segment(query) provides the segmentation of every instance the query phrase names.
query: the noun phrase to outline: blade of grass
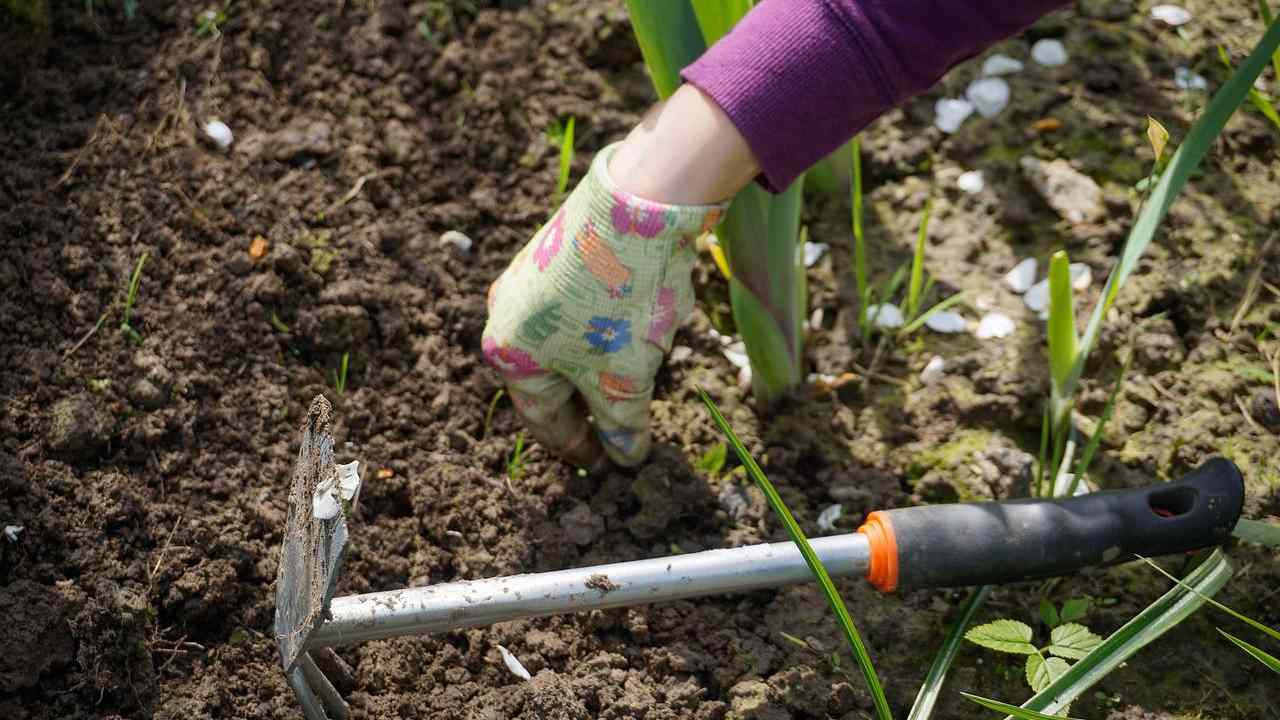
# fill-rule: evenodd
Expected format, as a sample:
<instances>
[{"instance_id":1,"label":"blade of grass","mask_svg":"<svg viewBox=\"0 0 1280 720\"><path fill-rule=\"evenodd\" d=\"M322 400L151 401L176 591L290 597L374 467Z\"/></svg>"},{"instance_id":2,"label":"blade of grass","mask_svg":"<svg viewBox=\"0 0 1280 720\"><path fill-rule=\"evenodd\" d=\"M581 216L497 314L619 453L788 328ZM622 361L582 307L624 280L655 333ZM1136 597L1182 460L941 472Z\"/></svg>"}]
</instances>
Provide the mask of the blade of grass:
<instances>
[{"instance_id":1,"label":"blade of grass","mask_svg":"<svg viewBox=\"0 0 1280 720\"><path fill-rule=\"evenodd\" d=\"M907 720L927 720L931 715L940 694L948 672L963 641L964 635L977 611L984 604L993 587L987 584L978 588L971 593L961 608L959 615L936 656L913 704Z\"/></svg>"},{"instance_id":2,"label":"blade of grass","mask_svg":"<svg viewBox=\"0 0 1280 720\"><path fill-rule=\"evenodd\" d=\"M1125 361L1111 391L1096 428L1086 444L1076 468L1075 477L1067 495L1069 497L1073 496L1078 485L1083 479L1100 444L1105 427L1113 415L1118 398L1128 371L1132 354Z\"/></svg>"},{"instance_id":3,"label":"blade of grass","mask_svg":"<svg viewBox=\"0 0 1280 720\"><path fill-rule=\"evenodd\" d=\"M870 303L870 298L867 279L864 228L863 227L863 205L860 136L856 136L851 144L851 220L854 237L854 264L856 287L859 300L859 329L864 342L868 335L868 326L869 322L867 310Z\"/></svg>"},{"instance_id":4,"label":"blade of grass","mask_svg":"<svg viewBox=\"0 0 1280 720\"><path fill-rule=\"evenodd\" d=\"M1261 15L1264 27L1270 27L1273 22L1273 16L1267 0L1258 0ZM1276 49L1272 55L1272 63L1275 83L1280 83L1280 49Z\"/></svg>"},{"instance_id":5,"label":"blade of grass","mask_svg":"<svg viewBox=\"0 0 1280 720\"><path fill-rule=\"evenodd\" d=\"M1067 716L1057 715L1051 715L1018 707L1010 704L965 692L960 692L964 697L982 706L994 711L1006 713L1011 716L1025 720L1073 720Z\"/></svg>"},{"instance_id":6,"label":"blade of grass","mask_svg":"<svg viewBox=\"0 0 1280 720\"><path fill-rule=\"evenodd\" d=\"M931 317L937 313L947 309L963 301L966 297L966 291L962 291L951 296L939 302L920 315L903 326L897 333L899 337L904 337L917 330Z\"/></svg>"},{"instance_id":7,"label":"blade of grass","mask_svg":"<svg viewBox=\"0 0 1280 720\"><path fill-rule=\"evenodd\" d=\"M1207 596L1201 595L1203 601L1261 632L1270 636L1280 642L1280 632L1237 611ZM1200 594L1197 590L1169 573L1148 558L1138 557L1167 578L1186 590Z\"/></svg>"},{"instance_id":8,"label":"blade of grass","mask_svg":"<svg viewBox=\"0 0 1280 720\"><path fill-rule=\"evenodd\" d=\"M908 320L914 319L918 311L922 293L924 255L928 224L931 212L932 198L930 197L925 204L919 227L917 240L911 266L911 271L905 315Z\"/></svg>"},{"instance_id":9,"label":"blade of grass","mask_svg":"<svg viewBox=\"0 0 1280 720\"><path fill-rule=\"evenodd\" d=\"M571 116L566 124L561 142L559 161L559 171L555 193L557 198L562 197L567 189L569 181L571 165L574 153L574 144L575 122L576 118Z\"/></svg>"},{"instance_id":10,"label":"blade of grass","mask_svg":"<svg viewBox=\"0 0 1280 720\"><path fill-rule=\"evenodd\" d=\"M1280 130L1280 114L1262 94L1255 87L1250 87L1248 94L1248 98L1253 105L1269 120ZM1220 59L1229 71L1234 69L1225 50L1222 45L1218 45L1217 49Z\"/></svg>"},{"instance_id":11,"label":"blade of grass","mask_svg":"<svg viewBox=\"0 0 1280 720\"><path fill-rule=\"evenodd\" d=\"M1280 23L1273 23L1249 55L1216 94L1174 154L1135 222L1126 241L1120 261L1110 275L1085 331L1067 386L1073 388L1083 371L1085 362L1100 333L1102 321L1128 277L1132 272L1154 236L1168 210L1229 119L1245 98L1254 81L1267 65L1270 57L1280 46Z\"/></svg>"},{"instance_id":12,"label":"blade of grass","mask_svg":"<svg viewBox=\"0 0 1280 720\"><path fill-rule=\"evenodd\" d=\"M1215 550L1186 577L1186 584L1197 591L1192 591L1180 586L1171 589L1111 635L1085 657L1077 662L1063 675L1023 704L1023 708L1048 713L1060 711L1138 651L1175 626L1202 606L1206 597L1216 593L1232 576L1232 567L1220 550Z\"/></svg>"},{"instance_id":13,"label":"blade of grass","mask_svg":"<svg viewBox=\"0 0 1280 720\"><path fill-rule=\"evenodd\" d=\"M134 306L139 288L143 268L149 257L149 252L144 252L136 264L131 276L126 295L122 316L122 321L120 327L123 330L131 329L130 320L132 310Z\"/></svg>"},{"instance_id":14,"label":"blade of grass","mask_svg":"<svg viewBox=\"0 0 1280 720\"><path fill-rule=\"evenodd\" d=\"M1255 646L1218 628L1218 632L1249 654L1276 673L1280 673L1280 660L1266 652Z\"/></svg>"},{"instance_id":15,"label":"blade of grass","mask_svg":"<svg viewBox=\"0 0 1280 720\"><path fill-rule=\"evenodd\" d=\"M791 513L763 471L743 445L730 425L704 390L698 388L699 395L719 430L723 433L749 475L761 490L773 511L786 530L788 535L797 546L810 569L814 574L846 637L860 666L870 691L879 717L883 720L891 720L892 716L886 697L867 650L837 589Z\"/></svg>"}]
</instances>

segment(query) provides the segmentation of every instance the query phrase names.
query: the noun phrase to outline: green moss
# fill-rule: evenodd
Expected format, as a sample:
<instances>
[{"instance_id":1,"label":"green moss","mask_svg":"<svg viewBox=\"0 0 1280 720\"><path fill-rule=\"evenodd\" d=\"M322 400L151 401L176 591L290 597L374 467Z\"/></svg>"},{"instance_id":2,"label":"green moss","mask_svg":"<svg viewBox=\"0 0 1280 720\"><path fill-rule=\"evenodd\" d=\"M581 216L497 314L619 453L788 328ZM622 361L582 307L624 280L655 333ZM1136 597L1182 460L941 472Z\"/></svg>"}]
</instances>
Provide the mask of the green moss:
<instances>
[{"instance_id":1,"label":"green moss","mask_svg":"<svg viewBox=\"0 0 1280 720\"><path fill-rule=\"evenodd\" d=\"M957 467L975 453L987 447L993 443L995 436L990 430L967 429L958 432L949 442L921 453L914 458L908 470L911 477L919 477L928 471L935 468L943 469Z\"/></svg>"}]
</instances>

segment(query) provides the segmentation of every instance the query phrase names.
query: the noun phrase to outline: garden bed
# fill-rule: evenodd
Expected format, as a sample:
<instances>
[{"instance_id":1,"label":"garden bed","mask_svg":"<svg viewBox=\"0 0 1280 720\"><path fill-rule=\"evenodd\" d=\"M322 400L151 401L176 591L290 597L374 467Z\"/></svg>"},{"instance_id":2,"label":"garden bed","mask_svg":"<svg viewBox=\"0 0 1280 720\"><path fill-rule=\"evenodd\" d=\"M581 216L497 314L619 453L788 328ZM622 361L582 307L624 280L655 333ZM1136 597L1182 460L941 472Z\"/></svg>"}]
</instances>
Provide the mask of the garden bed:
<instances>
[{"instance_id":1,"label":"garden bed","mask_svg":"<svg viewBox=\"0 0 1280 720\"><path fill-rule=\"evenodd\" d=\"M24 526L14 543L0 537L0 598L9 618L0 639L0 715L13 718L159 717L298 718L272 639L273 586L297 424L316 393L335 401L341 459L363 460L367 475L340 592L363 592L782 539L760 495L733 474L711 477L694 465L720 439L694 394L700 385L719 403L811 535L820 510L840 502L844 532L877 507L1015 495L1034 455L1048 384L1042 324L999 279L1018 260L1064 246L1099 279L1081 298L1091 306L1125 236L1146 167L1145 114L1157 116L1179 140L1207 98L1174 87L1174 66L1189 65L1216 86L1225 78L1213 44L1243 53L1262 31L1248 8L1197 3L1183 37L1126 2L1083 2L999 47L1019 58L1037 37L1063 38L1073 64L1016 75L1010 109L945 136L932 126L934 99L959 94L977 71L964 65L935 91L882 118L865 136L870 258L878 279L907 259L925 197L935 194L927 263L940 282L1017 319L1018 331L999 341L924 333L890 349L876 375L759 420L709 330L727 311L724 283L708 258L694 274L704 307L675 339L690 350L658 375L654 458L639 471L581 477L534 445L517 480L506 478L519 424L506 398L485 418L500 381L479 359L485 289L550 211L559 158L546 128L576 116L575 181L598 149L626 133L653 97L620 2L500 3L474 11L456 5L279 0L234 8L218 39L197 33L196 6L147 4L129 21L117 9L57 3L47 57L36 55L0 102L0 344L8 361L0 386L0 524ZM370 643L341 652L357 672L348 696L359 717L566 718L858 718L871 714L870 698L852 661L829 662L842 640L816 587L798 588L514 623L426 638ZM1097 464L1110 487L1176 477L1213 454L1228 454L1247 472L1246 516L1280 515L1280 419L1256 335L1280 322L1280 299L1263 288L1234 323L1252 276L1280 286L1280 215L1279 134L1255 112L1238 113L1122 295L1084 380L1083 414L1098 416L1127 347L1135 357ZM1229 620L1205 610L1144 651L1072 708L1082 718L1267 717L1280 712L1280 682L1214 631ZM858 579L840 582L898 715L904 716L964 592L882 596ZM811 238L833 246L811 271L811 302L826 318L808 341L814 371L838 376L867 359L855 332L847 197L815 195L806 205ZM1169 587L1154 571L1132 565L996 590L980 618L1035 619L1040 598L1095 597L1087 625L1112 632ZM1018 170L1019 156L1067 157L1104 186L1105 219L1072 226L1040 199ZM1027 696L1019 659L962 647L938 716L986 717L954 690L1019 702ZM1269 625L1280 624L1277 553L1240 545L1230 552L1239 573L1218 598ZM147 252L130 321L142 343L119 330L129 275ZM203 141L199 125L215 117L230 125L236 140L225 154ZM507 646L535 676L526 683L505 670L496 646ZM983 169L987 188L973 196L954 186L961 170ZM947 359L945 379L926 387L917 375L934 354ZM476 241L469 252L438 240L455 229ZM351 361L343 394L333 388L344 353ZM1052 116L1062 127L1045 133L1032 124Z\"/></svg>"}]
</instances>

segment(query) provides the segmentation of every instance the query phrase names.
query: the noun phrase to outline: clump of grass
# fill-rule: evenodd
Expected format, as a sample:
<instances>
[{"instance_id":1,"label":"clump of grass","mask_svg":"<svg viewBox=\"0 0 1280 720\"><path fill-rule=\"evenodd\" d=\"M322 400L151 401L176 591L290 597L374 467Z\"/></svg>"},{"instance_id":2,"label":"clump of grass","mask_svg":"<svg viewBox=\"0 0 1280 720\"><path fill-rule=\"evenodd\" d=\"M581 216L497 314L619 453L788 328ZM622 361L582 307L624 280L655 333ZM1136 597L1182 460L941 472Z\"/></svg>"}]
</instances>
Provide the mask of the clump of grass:
<instances>
[{"instance_id":1,"label":"clump of grass","mask_svg":"<svg viewBox=\"0 0 1280 720\"><path fill-rule=\"evenodd\" d=\"M512 453L507 463L507 475L509 483L519 481L523 476L525 472L525 463L524 444L525 434L521 430L517 435Z\"/></svg>"},{"instance_id":2,"label":"clump of grass","mask_svg":"<svg viewBox=\"0 0 1280 720\"><path fill-rule=\"evenodd\" d=\"M732 447L746 471L762 492L772 510L802 554L808 566L815 576L845 636L862 671L873 700L878 715L881 720L891 720L892 714L882 687L869 654L838 591L835 587L826 569L812 548L789 509L765 474L747 450L706 392L699 388L698 393L712 417L713 421Z\"/></svg>"},{"instance_id":3,"label":"clump of grass","mask_svg":"<svg viewBox=\"0 0 1280 720\"><path fill-rule=\"evenodd\" d=\"M347 383L349 362L349 352L344 352L341 358L339 368L333 371L332 376L332 380L335 391L339 396L344 395Z\"/></svg>"}]
</instances>

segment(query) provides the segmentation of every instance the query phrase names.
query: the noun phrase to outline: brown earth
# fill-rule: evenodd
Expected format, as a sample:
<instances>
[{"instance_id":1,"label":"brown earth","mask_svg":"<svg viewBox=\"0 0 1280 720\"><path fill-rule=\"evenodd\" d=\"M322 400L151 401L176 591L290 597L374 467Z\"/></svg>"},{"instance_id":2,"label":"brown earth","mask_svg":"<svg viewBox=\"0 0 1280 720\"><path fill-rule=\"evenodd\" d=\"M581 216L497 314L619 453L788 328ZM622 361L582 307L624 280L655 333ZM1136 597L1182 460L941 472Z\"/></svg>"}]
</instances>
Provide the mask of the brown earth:
<instances>
[{"instance_id":1,"label":"brown earth","mask_svg":"<svg viewBox=\"0 0 1280 720\"><path fill-rule=\"evenodd\" d=\"M696 273L706 309L676 339L693 353L662 370L655 409L656 457L641 471L582 478L534 446L517 481L504 477L518 423L505 400L484 420L499 381L478 359L484 289L550 210L557 155L545 128L576 116L579 178L596 150L625 133L652 97L620 3L260 2L233 5L219 37L196 36L198 4L145 3L132 21L113 3L57 3L48 49L31 53L0 99L0 348L0 524L25 526L15 543L0 539L0 714L12 718L301 716L279 672L271 633L272 593L297 422L318 392L336 401L340 455L370 467L341 592L359 592L728 546L782 537L758 494L734 476L708 477L691 466L718 438L692 391L708 387L810 532L821 509L840 501L848 531L872 508L1014 493L1035 452L1046 378L1041 327L998 279L1017 259L1066 245L1098 278L1083 300L1090 307L1126 233L1148 162L1143 116L1157 115L1179 140L1205 98L1173 87L1173 66L1189 65L1218 87L1225 78L1212 46L1224 42L1238 60L1262 30L1251 5L1190 4L1198 18L1180 36L1125 0L1083 2L1000 47L1020 59L1036 37L1063 37L1075 64L1013 76L1014 105L947 138L931 128L934 94L889 114L866 134L870 236L876 277L887 276L907 253L922 204L936 182L928 264L942 288L973 290L972 305L1005 308L1022 328L1004 342L924 333L888 351L875 378L760 420L707 331L726 314L723 284L708 261ZM349 697L359 717L560 718L868 718L871 701L851 660L828 661L842 640L814 587L506 624L429 638L370 643L341 652L357 672ZM1098 463L1103 485L1122 486L1178 476L1215 452L1231 455L1247 472L1249 517L1280 514L1279 418L1263 348L1276 349L1280 248L1270 244L1280 220L1279 135L1255 112L1240 112L1123 295L1085 380L1081 411L1098 416L1125 351L1135 358ZM1199 613L1110 675L1072 708L1082 718L1280 717L1280 682L1216 635L1226 616ZM854 580L840 583L902 718L965 593L925 591L887 599ZM812 301L826 316L807 352L816 371L839 374L867 361L852 324L846 199L815 195L807 210L812 237L834 247L812 272ZM1035 620L1039 598L1095 597L1090 627L1108 634L1168 588L1152 571L1128 566L996 591L981 617ZM1106 219L1084 227L1063 223L1017 172L1020 155L1071 158L1106 189ZM937 717L983 717L956 690L1019 701L1028 696L1017 661L964 646ZM1229 551L1238 573L1220 599L1270 625L1280 624L1277 553L1239 544ZM228 154L201 141L200 124L221 118L237 135ZM128 333L119 330L129 276L144 253L146 259ZM989 189L970 197L953 188L960 169L984 169ZM949 359L945 383L922 387L916 374L934 353ZM525 684L504 669L495 645L508 646L535 676ZM955 97L977 71L965 65L937 90ZM470 254L438 241L450 229L477 240ZM351 358L345 393L335 394L332 379L344 353ZM1055 133L1027 129L1050 115L1063 123Z\"/></svg>"}]
</instances>

